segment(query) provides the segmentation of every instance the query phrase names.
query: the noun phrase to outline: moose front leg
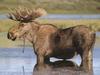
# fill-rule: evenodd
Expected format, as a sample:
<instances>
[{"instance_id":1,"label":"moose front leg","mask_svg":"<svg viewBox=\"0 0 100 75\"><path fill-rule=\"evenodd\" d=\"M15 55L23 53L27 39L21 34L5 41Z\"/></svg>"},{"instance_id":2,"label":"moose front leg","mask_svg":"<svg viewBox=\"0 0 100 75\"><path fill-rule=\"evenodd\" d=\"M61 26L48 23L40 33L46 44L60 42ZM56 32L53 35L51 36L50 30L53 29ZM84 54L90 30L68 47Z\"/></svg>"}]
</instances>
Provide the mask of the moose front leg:
<instances>
[{"instance_id":1,"label":"moose front leg","mask_svg":"<svg viewBox=\"0 0 100 75\"><path fill-rule=\"evenodd\" d=\"M37 67L38 70L43 70L47 67L46 64L49 63L49 57L45 57L44 55L38 54L37 57L37 63L35 64L39 65Z\"/></svg>"},{"instance_id":2,"label":"moose front leg","mask_svg":"<svg viewBox=\"0 0 100 75\"><path fill-rule=\"evenodd\" d=\"M40 65L45 63L49 63L50 62L50 58L42 55L37 55L37 64L41 64Z\"/></svg>"},{"instance_id":3,"label":"moose front leg","mask_svg":"<svg viewBox=\"0 0 100 75\"><path fill-rule=\"evenodd\" d=\"M37 64L39 65L43 65L44 63L44 56L39 54L37 56Z\"/></svg>"}]
</instances>

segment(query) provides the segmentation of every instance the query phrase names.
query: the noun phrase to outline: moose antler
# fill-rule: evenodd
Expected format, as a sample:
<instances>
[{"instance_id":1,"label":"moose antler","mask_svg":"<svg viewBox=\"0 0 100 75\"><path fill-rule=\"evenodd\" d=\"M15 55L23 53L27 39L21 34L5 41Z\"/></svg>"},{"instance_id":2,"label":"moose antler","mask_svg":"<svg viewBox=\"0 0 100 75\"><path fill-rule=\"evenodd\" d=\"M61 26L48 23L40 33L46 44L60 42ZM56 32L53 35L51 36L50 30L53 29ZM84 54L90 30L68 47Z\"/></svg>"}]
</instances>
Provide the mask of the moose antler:
<instances>
[{"instance_id":1,"label":"moose antler","mask_svg":"<svg viewBox=\"0 0 100 75\"><path fill-rule=\"evenodd\" d=\"M10 13L9 14L8 18L16 21L25 22L29 22L37 18L47 14L47 13L43 8L39 8L32 10L33 9L23 8L17 8L19 9L14 9L14 11Z\"/></svg>"}]
</instances>

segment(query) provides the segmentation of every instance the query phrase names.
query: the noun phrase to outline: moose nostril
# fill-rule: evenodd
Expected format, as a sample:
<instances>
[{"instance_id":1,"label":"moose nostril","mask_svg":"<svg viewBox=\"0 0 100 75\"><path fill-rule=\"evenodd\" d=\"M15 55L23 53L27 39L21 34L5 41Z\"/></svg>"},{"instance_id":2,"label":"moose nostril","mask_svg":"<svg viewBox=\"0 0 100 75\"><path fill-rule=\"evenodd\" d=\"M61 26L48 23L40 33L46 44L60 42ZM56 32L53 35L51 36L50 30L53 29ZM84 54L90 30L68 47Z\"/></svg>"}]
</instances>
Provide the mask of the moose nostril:
<instances>
[{"instance_id":1,"label":"moose nostril","mask_svg":"<svg viewBox=\"0 0 100 75\"><path fill-rule=\"evenodd\" d=\"M8 33L7 36L8 39L10 39L12 35L11 33Z\"/></svg>"},{"instance_id":2,"label":"moose nostril","mask_svg":"<svg viewBox=\"0 0 100 75\"><path fill-rule=\"evenodd\" d=\"M9 40L10 38L9 33L8 32L7 37Z\"/></svg>"}]
</instances>

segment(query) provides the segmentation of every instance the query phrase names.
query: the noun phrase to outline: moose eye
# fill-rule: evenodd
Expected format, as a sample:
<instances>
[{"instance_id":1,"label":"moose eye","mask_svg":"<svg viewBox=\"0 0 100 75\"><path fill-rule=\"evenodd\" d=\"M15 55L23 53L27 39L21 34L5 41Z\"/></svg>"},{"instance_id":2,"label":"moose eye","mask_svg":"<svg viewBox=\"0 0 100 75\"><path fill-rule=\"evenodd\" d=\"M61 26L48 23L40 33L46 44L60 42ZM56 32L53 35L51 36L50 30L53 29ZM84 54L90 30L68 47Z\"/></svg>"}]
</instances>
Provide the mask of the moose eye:
<instances>
[{"instance_id":1,"label":"moose eye","mask_svg":"<svg viewBox=\"0 0 100 75\"><path fill-rule=\"evenodd\" d=\"M23 24L19 25L23 27L25 25Z\"/></svg>"}]
</instances>

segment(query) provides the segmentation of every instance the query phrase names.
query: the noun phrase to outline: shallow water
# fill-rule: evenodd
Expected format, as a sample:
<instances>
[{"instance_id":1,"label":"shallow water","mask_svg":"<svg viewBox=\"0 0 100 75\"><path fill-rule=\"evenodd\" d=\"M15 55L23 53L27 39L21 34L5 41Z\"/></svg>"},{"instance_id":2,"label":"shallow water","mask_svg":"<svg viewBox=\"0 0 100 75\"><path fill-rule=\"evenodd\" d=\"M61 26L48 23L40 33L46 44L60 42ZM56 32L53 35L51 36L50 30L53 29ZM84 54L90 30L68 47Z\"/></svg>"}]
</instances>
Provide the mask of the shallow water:
<instances>
[{"instance_id":1,"label":"shallow water","mask_svg":"<svg viewBox=\"0 0 100 75\"><path fill-rule=\"evenodd\" d=\"M46 19L100 19L100 14L49 14L46 16L41 17L41 18Z\"/></svg>"},{"instance_id":2,"label":"shallow water","mask_svg":"<svg viewBox=\"0 0 100 75\"><path fill-rule=\"evenodd\" d=\"M36 63L36 58L34 53L32 49L33 48L25 48L25 50L23 54L23 49L21 48L0 48L0 75L10 75L15 74L13 75L18 75L19 72L21 74L19 75L23 75L24 72L25 74L26 75L32 75L33 70ZM93 65L94 75L100 75L100 57L99 59L100 55L100 51L99 50L100 48L95 48L94 51L93 55L94 54L93 60L94 59L93 63L94 63ZM56 73L60 72L58 71L65 72L67 71L65 70L66 68L65 69L61 67L60 69L60 67L56 68L56 72L55 70L53 67L54 70L52 70ZM80 62L80 60L79 55L78 57L74 57L73 61L77 63L78 65ZM71 73L75 72L75 75L79 72L73 71L73 69L68 69L67 72ZM51 61L54 61L54 59L51 59ZM49 73L47 72L52 72L51 70L49 71L46 72ZM47 68L49 67L45 68L43 69L49 69ZM54 75L56 75L55 73ZM64 73L63 75L65 75ZM72 71L74 72L71 72Z\"/></svg>"},{"instance_id":3,"label":"shallow water","mask_svg":"<svg viewBox=\"0 0 100 75\"><path fill-rule=\"evenodd\" d=\"M41 17L43 19L100 19L100 14L48 14L48 15ZM1 14L0 17L0 19L6 19L7 18L7 14Z\"/></svg>"}]
</instances>

